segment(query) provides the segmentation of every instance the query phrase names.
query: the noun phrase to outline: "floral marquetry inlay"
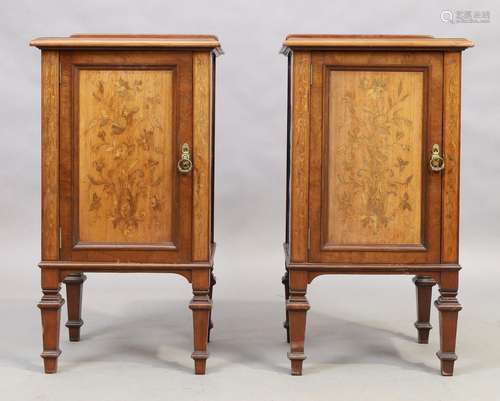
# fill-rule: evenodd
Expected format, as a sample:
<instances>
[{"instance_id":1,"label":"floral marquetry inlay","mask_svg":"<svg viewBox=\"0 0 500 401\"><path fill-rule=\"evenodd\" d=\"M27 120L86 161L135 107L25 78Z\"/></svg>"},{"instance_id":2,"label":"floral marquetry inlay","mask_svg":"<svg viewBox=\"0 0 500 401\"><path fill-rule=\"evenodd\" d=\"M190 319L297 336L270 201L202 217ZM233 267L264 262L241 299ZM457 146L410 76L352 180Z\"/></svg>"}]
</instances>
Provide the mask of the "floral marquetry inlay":
<instances>
[{"instance_id":1,"label":"floral marquetry inlay","mask_svg":"<svg viewBox=\"0 0 500 401\"><path fill-rule=\"evenodd\" d=\"M79 106L78 110L79 166L79 236L81 242L148 242L153 243L168 242L172 240L172 218L173 162L172 157L173 135L172 131L173 111L173 73L168 70L98 70L86 69L79 72Z\"/></svg>"},{"instance_id":2,"label":"floral marquetry inlay","mask_svg":"<svg viewBox=\"0 0 500 401\"><path fill-rule=\"evenodd\" d=\"M367 245L386 244L421 244L422 183L422 167L423 73L415 71L375 71L335 70L330 72L328 159L328 226L327 242L331 244Z\"/></svg>"}]
</instances>

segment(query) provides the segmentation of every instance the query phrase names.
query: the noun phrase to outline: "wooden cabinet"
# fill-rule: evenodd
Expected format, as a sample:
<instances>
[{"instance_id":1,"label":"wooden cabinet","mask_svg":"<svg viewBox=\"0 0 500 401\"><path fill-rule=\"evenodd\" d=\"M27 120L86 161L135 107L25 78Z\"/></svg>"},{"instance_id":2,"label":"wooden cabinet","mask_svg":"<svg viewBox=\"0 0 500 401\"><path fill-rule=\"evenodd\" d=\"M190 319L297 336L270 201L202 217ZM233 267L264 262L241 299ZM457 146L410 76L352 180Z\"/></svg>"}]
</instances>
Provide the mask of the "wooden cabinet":
<instances>
[{"instance_id":1,"label":"wooden cabinet","mask_svg":"<svg viewBox=\"0 0 500 401\"><path fill-rule=\"evenodd\" d=\"M189 306L193 312L195 373L205 373L212 301L213 273L213 145L215 55L221 53L217 37L206 35L74 35L67 38L39 38L30 43L42 50L42 256L41 267L43 296L40 303L43 327L43 357L46 373L56 372L59 353L59 331L60 309L65 301L59 293L61 281L66 283L70 340L80 341L82 285L85 279L84 272L160 272L181 274L192 284L194 296Z\"/></svg>"},{"instance_id":2,"label":"wooden cabinet","mask_svg":"<svg viewBox=\"0 0 500 401\"><path fill-rule=\"evenodd\" d=\"M285 288L287 303L286 329L291 348L289 355L293 374L300 375L302 371L306 317L309 304L306 298L307 285L316 277L323 274L412 274L417 291L418 313L416 325L419 343L428 343L431 287L438 283L441 295L435 303L440 315L441 348L438 354L443 375L453 375L457 318L461 306L457 300L459 263L458 258L460 123L460 85L461 51L473 44L466 39L438 39L427 36L381 36L291 35L285 39L283 50L289 61L288 171Z\"/></svg>"}]
</instances>

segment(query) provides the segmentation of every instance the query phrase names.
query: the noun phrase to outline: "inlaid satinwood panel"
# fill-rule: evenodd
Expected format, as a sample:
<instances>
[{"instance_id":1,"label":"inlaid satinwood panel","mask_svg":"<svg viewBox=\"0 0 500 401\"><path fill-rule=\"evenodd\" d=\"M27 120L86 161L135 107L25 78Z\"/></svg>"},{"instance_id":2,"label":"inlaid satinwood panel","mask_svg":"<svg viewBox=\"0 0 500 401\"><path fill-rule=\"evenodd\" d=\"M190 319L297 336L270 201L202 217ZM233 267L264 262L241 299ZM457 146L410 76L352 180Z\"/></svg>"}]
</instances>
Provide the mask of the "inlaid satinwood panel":
<instances>
[{"instance_id":1,"label":"inlaid satinwood panel","mask_svg":"<svg viewBox=\"0 0 500 401\"><path fill-rule=\"evenodd\" d=\"M376 52L312 52L312 80L310 100L311 113L309 153L309 236L308 257L310 261L340 263L434 263L439 261L441 241L441 193L442 175L434 173L428 168L433 144L442 145L442 117L440 113L442 102L442 57L432 53Z\"/></svg>"},{"instance_id":2,"label":"inlaid satinwood panel","mask_svg":"<svg viewBox=\"0 0 500 401\"><path fill-rule=\"evenodd\" d=\"M61 252L64 259L86 261L117 261L184 262L191 259L192 234L193 174L179 174L176 164L181 157L183 144L187 144L193 153L193 77L192 54L188 52L136 52L68 51L61 56L60 179Z\"/></svg>"},{"instance_id":3,"label":"inlaid satinwood panel","mask_svg":"<svg viewBox=\"0 0 500 401\"><path fill-rule=\"evenodd\" d=\"M422 71L390 71L336 70L329 70L328 117L328 136L327 231L326 240L328 244L421 244L422 228L422 175L423 107L424 79Z\"/></svg>"},{"instance_id":4,"label":"inlaid satinwood panel","mask_svg":"<svg viewBox=\"0 0 500 401\"><path fill-rule=\"evenodd\" d=\"M173 174L174 165L172 155L173 139L173 71L164 69L152 70L119 70L81 69L79 73L78 101L79 179L79 241L87 243L93 242L104 243L164 243L172 241Z\"/></svg>"}]
</instances>

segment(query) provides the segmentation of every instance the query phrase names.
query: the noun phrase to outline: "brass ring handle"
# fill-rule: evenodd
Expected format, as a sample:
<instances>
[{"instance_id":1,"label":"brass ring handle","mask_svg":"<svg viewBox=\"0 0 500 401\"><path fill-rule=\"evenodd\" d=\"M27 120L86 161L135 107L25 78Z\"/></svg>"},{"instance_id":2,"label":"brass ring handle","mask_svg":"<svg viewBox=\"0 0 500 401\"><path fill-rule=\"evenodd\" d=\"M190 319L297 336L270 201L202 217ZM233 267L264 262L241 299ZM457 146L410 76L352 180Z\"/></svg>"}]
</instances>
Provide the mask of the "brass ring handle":
<instances>
[{"instance_id":1,"label":"brass ring handle","mask_svg":"<svg viewBox=\"0 0 500 401\"><path fill-rule=\"evenodd\" d=\"M443 157L440 154L440 147L438 144L434 144L432 148L432 153L430 161L430 167L432 171L437 172L438 172L444 169L444 165L445 165Z\"/></svg>"},{"instance_id":2,"label":"brass ring handle","mask_svg":"<svg viewBox=\"0 0 500 401\"><path fill-rule=\"evenodd\" d=\"M193 168L193 164L191 160L189 144L185 143L182 146L181 154L181 158L178 162L177 167L179 172L183 174L185 174L189 173L192 169Z\"/></svg>"}]
</instances>

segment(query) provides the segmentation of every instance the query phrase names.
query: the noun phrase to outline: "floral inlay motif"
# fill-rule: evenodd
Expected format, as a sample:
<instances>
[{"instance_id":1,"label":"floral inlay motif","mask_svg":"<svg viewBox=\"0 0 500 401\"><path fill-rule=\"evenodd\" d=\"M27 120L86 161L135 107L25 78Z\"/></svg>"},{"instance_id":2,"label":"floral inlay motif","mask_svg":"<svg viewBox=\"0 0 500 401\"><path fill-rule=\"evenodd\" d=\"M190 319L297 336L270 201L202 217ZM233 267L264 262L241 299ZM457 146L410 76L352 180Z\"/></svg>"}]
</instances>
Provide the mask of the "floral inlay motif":
<instances>
[{"instance_id":1,"label":"floral inlay motif","mask_svg":"<svg viewBox=\"0 0 500 401\"><path fill-rule=\"evenodd\" d=\"M368 238L367 243L419 243L420 229L421 165L422 74L417 72L336 71L331 74L330 121L330 172L332 176L330 183L330 209L334 220L330 226L335 242L345 243L358 242L356 237Z\"/></svg>"},{"instance_id":2,"label":"floral inlay motif","mask_svg":"<svg viewBox=\"0 0 500 401\"><path fill-rule=\"evenodd\" d=\"M162 203L167 197L165 191L169 189L165 179L170 180L171 163L164 161L171 150L171 111L163 98L171 77L165 80L166 72L118 71L91 71L83 70L81 74L80 99L80 169L81 175L80 204L80 219L87 219L86 215L90 213L90 219L93 224L101 223L104 227L105 235L111 240L133 240L142 233L141 239L160 240L158 229L161 229L158 214L162 209ZM152 79L145 79L145 74L158 74ZM103 240L107 238L95 238Z\"/></svg>"}]
</instances>

